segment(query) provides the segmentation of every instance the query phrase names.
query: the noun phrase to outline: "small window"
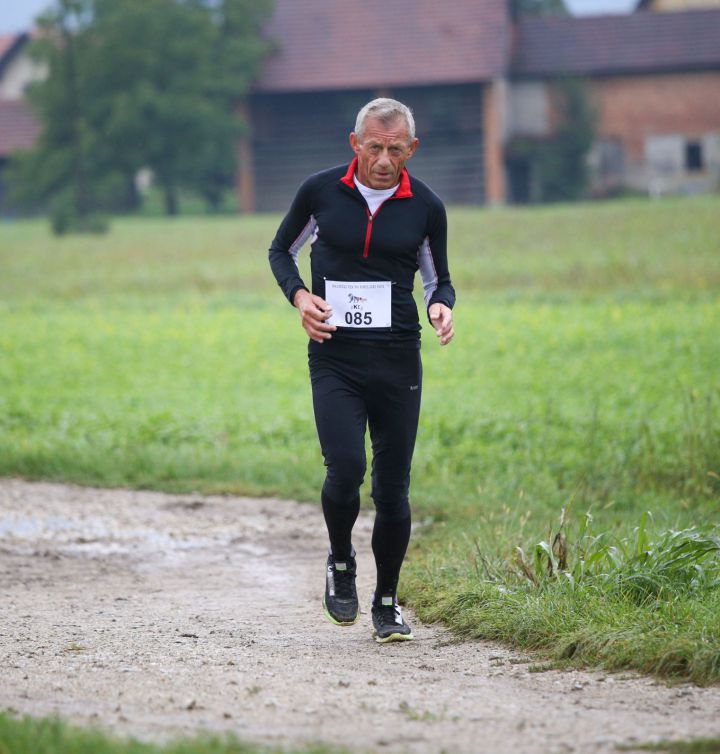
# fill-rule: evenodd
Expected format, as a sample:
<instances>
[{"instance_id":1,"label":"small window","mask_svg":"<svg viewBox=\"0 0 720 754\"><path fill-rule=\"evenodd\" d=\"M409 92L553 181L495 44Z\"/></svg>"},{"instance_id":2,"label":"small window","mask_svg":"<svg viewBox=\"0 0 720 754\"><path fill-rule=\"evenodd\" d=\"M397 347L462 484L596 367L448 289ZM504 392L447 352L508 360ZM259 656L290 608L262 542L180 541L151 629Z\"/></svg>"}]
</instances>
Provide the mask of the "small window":
<instances>
[{"instance_id":1,"label":"small window","mask_svg":"<svg viewBox=\"0 0 720 754\"><path fill-rule=\"evenodd\" d=\"M685 166L687 171L699 171L703 170L703 165L702 144L697 141L687 141L685 149Z\"/></svg>"}]
</instances>

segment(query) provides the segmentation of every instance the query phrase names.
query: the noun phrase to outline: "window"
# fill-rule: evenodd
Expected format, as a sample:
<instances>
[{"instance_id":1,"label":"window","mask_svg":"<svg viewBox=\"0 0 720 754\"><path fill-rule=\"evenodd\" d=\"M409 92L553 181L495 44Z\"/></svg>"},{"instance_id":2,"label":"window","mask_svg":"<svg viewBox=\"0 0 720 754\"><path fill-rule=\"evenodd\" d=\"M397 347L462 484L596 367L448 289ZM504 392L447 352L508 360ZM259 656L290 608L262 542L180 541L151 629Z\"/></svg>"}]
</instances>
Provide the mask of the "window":
<instances>
[{"instance_id":1,"label":"window","mask_svg":"<svg viewBox=\"0 0 720 754\"><path fill-rule=\"evenodd\" d=\"M702 144L698 141L687 141L685 147L685 166L687 171L699 171L703 170L703 163Z\"/></svg>"}]
</instances>

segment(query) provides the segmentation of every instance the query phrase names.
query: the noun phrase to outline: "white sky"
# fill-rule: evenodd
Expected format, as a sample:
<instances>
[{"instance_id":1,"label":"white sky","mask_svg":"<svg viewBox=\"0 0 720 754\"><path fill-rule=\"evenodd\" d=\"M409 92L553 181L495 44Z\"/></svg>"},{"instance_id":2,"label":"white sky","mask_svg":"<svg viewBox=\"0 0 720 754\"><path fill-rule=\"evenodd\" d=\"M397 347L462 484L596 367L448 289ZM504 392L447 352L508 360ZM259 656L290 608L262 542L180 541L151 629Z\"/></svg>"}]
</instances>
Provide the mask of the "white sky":
<instances>
[{"instance_id":1,"label":"white sky","mask_svg":"<svg viewBox=\"0 0 720 754\"><path fill-rule=\"evenodd\" d=\"M576 15L585 15L605 13L620 13L632 11L637 4L638 0L564 0L565 4L572 13Z\"/></svg>"},{"instance_id":2,"label":"white sky","mask_svg":"<svg viewBox=\"0 0 720 754\"><path fill-rule=\"evenodd\" d=\"M50 4L49 0L0 0L0 33L7 33L28 30L32 25L33 19Z\"/></svg>"},{"instance_id":3,"label":"white sky","mask_svg":"<svg viewBox=\"0 0 720 754\"><path fill-rule=\"evenodd\" d=\"M14 32L28 29L32 24L33 18L50 4L50 0L0 0L0 33ZM627 12L633 9L639 0L564 0L571 12L578 15Z\"/></svg>"}]
</instances>

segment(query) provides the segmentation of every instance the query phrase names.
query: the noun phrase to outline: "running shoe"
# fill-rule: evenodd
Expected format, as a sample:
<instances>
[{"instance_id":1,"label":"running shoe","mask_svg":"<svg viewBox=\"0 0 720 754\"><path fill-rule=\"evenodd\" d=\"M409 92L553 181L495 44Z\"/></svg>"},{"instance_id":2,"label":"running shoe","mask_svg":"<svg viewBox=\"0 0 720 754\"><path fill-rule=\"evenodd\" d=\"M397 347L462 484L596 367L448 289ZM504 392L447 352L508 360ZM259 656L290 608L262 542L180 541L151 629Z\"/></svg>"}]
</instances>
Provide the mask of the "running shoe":
<instances>
[{"instance_id":1,"label":"running shoe","mask_svg":"<svg viewBox=\"0 0 720 754\"><path fill-rule=\"evenodd\" d=\"M342 626L352 625L357 621L359 612L358 600L355 582L356 576L356 563L354 555L343 562L334 560L331 553L327 557L325 594L323 600L323 606L325 614L332 623Z\"/></svg>"},{"instance_id":2,"label":"running shoe","mask_svg":"<svg viewBox=\"0 0 720 754\"><path fill-rule=\"evenodd\" d=\"M408 641L414 638L410 627L403 619L397 599L394 595L383 595L378 603L374 601L371 609L375 640L380 643L386 643L394 641Z\"/></svg>"}]
</instances>

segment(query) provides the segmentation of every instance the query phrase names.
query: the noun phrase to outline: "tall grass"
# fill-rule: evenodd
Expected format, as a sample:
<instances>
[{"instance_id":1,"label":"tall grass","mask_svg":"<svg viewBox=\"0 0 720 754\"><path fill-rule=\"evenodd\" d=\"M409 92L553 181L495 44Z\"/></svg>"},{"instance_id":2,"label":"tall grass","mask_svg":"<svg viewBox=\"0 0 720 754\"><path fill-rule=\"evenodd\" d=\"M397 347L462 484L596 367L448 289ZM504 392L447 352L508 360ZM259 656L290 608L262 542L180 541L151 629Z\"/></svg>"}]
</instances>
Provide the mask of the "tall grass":
<instances>
[{"instance_id":1,"label":"tall grass","mask_svg":"<svg viewBox=\"0 0 720 754\"><path fill-rule=\"evenodd\" d=\"M441 558L442 566L430 561L412 566L412 601L427 620L447 620L464 636L506 640L524 647L543 651L557 666L567 662L604 666L613 669L639 669L672 679L691 680L699 684L715 683L720 676L720 626L715 619L720 605L720 524L705 524L678 530L654 530L651 512L645 511L630 534L593 531L593 516L587 511L574 529L568 526L567 508L562 510L558 527L528 548L518 545L504 558L485 550L477 539L472 542L472 555L449 569L448 558Z\"/></svg>"}]
</instances>

